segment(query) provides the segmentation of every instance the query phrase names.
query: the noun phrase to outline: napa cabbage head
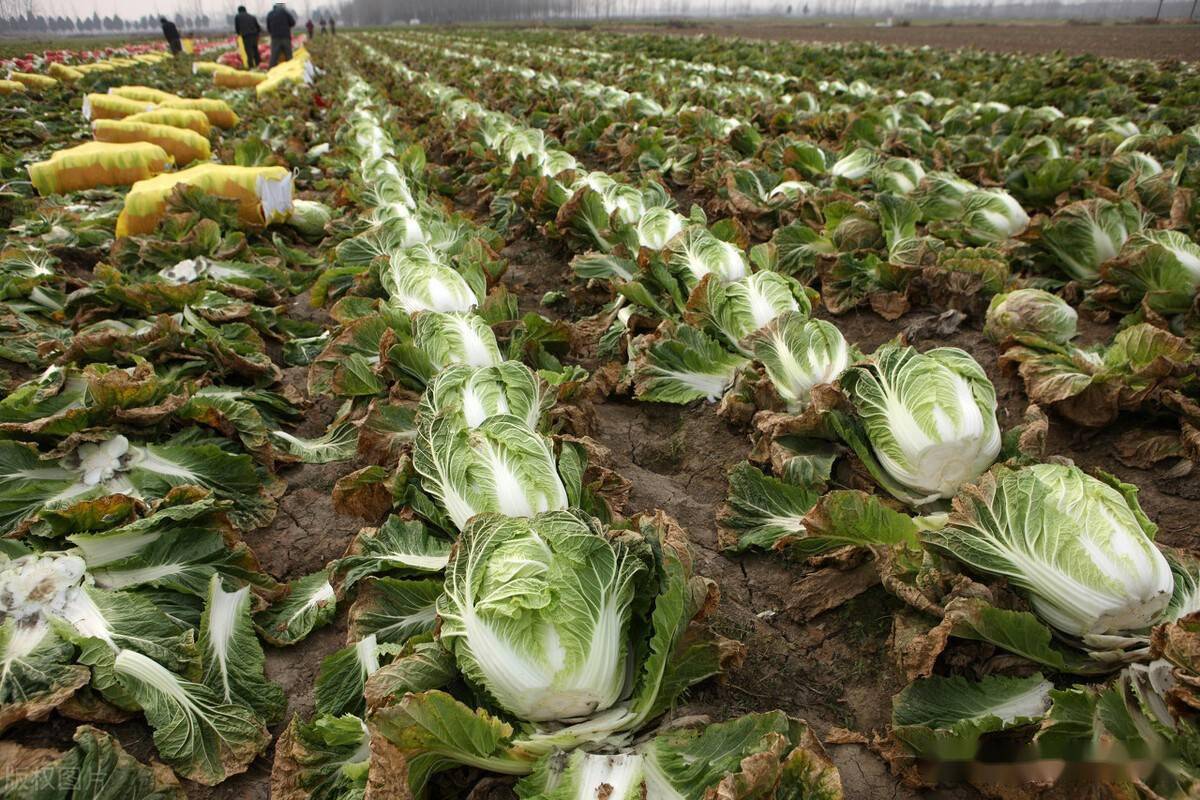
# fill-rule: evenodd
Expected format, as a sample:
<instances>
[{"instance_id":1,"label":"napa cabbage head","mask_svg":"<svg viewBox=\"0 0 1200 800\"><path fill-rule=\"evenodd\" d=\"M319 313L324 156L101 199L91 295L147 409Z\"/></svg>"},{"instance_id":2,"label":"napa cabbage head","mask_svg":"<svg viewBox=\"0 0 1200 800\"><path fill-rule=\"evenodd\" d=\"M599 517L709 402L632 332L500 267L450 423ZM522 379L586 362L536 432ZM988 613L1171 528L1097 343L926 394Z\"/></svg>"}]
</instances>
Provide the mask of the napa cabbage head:
<instances>
[{"instance_id":1,"label":"napa cabbage head","mask_svg":"<svg viewBox=\"0 0 1200 800\"><path fill-rule=\"evenodd\" d=\"M557 467L551 440L530 430L526 420L509 414L497 414L487 417L475 427L467 427L457 408L444 408L437 416L420 420L417 440L413 452L413 464L422 475L422 487L438 499L452 522L460 529L479 513L496 512L515 517L528 517L545 511L566 509L570 503Z\"/></svg>"},{"instance_id":2,"label":"napa cabbage head","mask_svg":"<svg viewBox=\"0 0 1200 800\"><path fill-rule=\"evenodd\" d=\"M670 266L691 285L697 283L706 275L712 274L715 278L725 282L733 282L746 276L751 272L742 252L736 245L718 238L703 226L695 225L688 228L680 235L674 239L671 247Z\"/></svg>"},{"instance_id":3,"label":"napa cabbage head","mask_svg":"<svg viewBox=\"0 0 1200 800\"><path fill-rule=\"evenodd\" d=\"M928 173L922 181L916 196L924 220L950 220L960 218L965 208L966 198L979 188L974 184L949 172L937 171Z\"/></svg>"},{"instance_id":4,"label":"napa cabbage head","mask_svg":"<svg viewBox=\"0 0 1200 800\"><path fill-rule=\"evenodd\" d=\"M1018 469L998 468L960 494L946 528L930 533L927 542L980 572L1001 576L1024 593L1038 616L1060 632L1081 639L1084 644L1103 649L1119 643L1109 639L1145 631L1159 621L1173 598L1174 578L1169 563L1153 541L1155 529L1136 504L1134 488L1096 479L1074 466L1039 464Z\"/></svg>"},{"instance_id":5,"label":"napa cabbage head","mask_svg":"<svg viewBox=\"0 0 1200 800\"><path fill-rule=\"evenodd\" d=\"M292 210L288 219L288 224L299 232L307 241L318 241L325 236L325 228L332 219L332 210L327 206L319 202L298 199L293 201Z\"/></svg>"},{"instance_id":6,"label":"napa cabbage head","mask_svg":"<svg viewBox=\"0 0 1200 800\"><path fill-rule=\"evenodd\" d=\"M868 363L848 369L840 382L855 405L874 459L882 470L876 477L898 498L917 505L952 497L963 483L975 479L992 464L1000 450L1001 438L996 416L996 392L981 366L968 353L956 348L937 348L921 354L913 348L888 344L880 348Z\"/></svg>"},{"instance_id":7,"label":"napa cabbage head","mask_svg":"<svg viewBox=\"0 0 1200 800\"><path fill-rule=\"evenodd\" d=\"M687 222L686 218L673 210L662 207L655 207L647 210L637 222L636 229L639 246L652 250L658 251L664 249L670 241L682 231Z\"/></svg>"},{"instance_id":8,"label":"napa cabbage head","mask_svg":"<svg viewBox=\"0 0 1200 800\"><path fill-rule=\"evenodd\" d=\"M1127 201L1119 204L1098 198L1074 203L1059 210L1042 230L1042 243L1054 258L1057 265L1071 278L1086 283L1093 283L1100 279L1100 266L1118 255L1131 234L1140 228L1140 219L1135 209Z\"/></svg>"},{"instance_id":9,"label":"napa cabbage head","mask_svg":"<svg viewBox=\"0 0 1200 800\"><path fill-rule=\"evenodd\" d=\"M476 306L479 299L467 280L451 266L445 263L437 252L424 244L394 252L380 277L391 303L409 313L424 311L453 312L468 312Z\"/></svg>"},{"instance_id":10,"label":"napa cabbage head","mask_svg":"<svg viewBox=\"0 0 1200 800\"><path fill-rule=\"evenodd\" d=\"M464 364L451 365L442 370L428 386L422 398L420 412L422 416L430 417L443 412L457 413L466 427L475 428L491 417L503 414L513 416L522 421L531 432L541 427L542 415L554 404L555 396L545 384L528 366L516 361L505 361L495 366L475 367Z\"/></svg>"},{"instance_id":11,"label":"napa cabbage head","mask_svg":"<svg viewBox=\"0 0 1200 800\"><path fill-rule=\"evenodd\" d=\"M861 180L867 178L878 162L878 156L872 151L866 148L858 148L835 162L829 171L833 177L851 181Z\"/></svg>"},{"instance_id":12,"label":"napa cabbage head","mask_svg":"<svg viewBox=\"0 0 1200 800\"><path fill-rule=\"evenodd\" d=\"M1125 253L1106 267L1105 280L1120 286L1122 297L1132 304L1142 303L1161 314L1183 313L1192 308L1200 291L1200 245L1184 232L1169 230L1148 230L1131 236Z\"/></svg>"},{"instance_id":13,"label":"napa cabbage head","mask_svg":"<svg viewBox=\"0 0 1200 800\"><path fill-rule=\"evenodd\" d=\"M961 221L964 233L968 240L975 244L986 244L1003 241L1019 235L1025 231L1031 219L1015 198L1001 189L979 189L969 194L964 198L963 207L964 211Z\"/></svg>"},{"instance_id":14,"label":"napa cabbage head","mask_svg":"<svg viewBox=\"0 0 1200 800\"><path fill-rule=\"evenodd\" d=\"M729 283L709 279L704 288L704 307L710 323L733 348L741 350L742 339L771 322L782 314L800 311L807 315L812 307L801 285L789 276L766 269Z\"/></svg>"},{"instance_id":15,"label":"napa cabbage head","mask_svg":"<svg viewBox=\"0 0 1200 800\"><path fill-rule=\"evenodd\" d=\"M851 348L837 327L828 321L809 319L803 313L789 312L779 316L753 336L752 345L755 359L761 362L776 391L792 411L797 411L808 405L813 387L835 381L850 364L852 357Z\"/></svg>"},{"instance_id":16,"label":"napa cabbage head","mask_svg":"<svg viewBox=\"0 0 1200 800\"><path fill-rule=\"evenodd\" d=\"M872 180L878 190L891 192L901 195L908 195L914 191L925 177L926 173L921 164L913 159L903 158L890 158L885 161L875 170Z\"/></svg>"},{"instance_id":17,"label":"napa cabbage head","mask_svg":"<svg viewBox=\"0 0 1200 800\"><path fill-rule=\"evenodd\" d=\"M1001 342L1010 339L1020 340L1034 337L1060 345L1064 345L1076 336L1077 329L1077 312L1065 300L1044 290L1033 288L1024 288L994 296L987 311L984 332L992 341Z\"/></svg>"},{"instance_id":18,"label":"napa cabbage head","mask_svg":"<svg viewBox=\"0 0 1200 800\"><path fill-rule=\"evenodd\" d=\"M626 694L633 654L631 624L635 604L650 571L650 552L641 539L609 535L573 512L549 512L524 519L495 514L479 515L464 529L448 569L445 588L437 603L441 641L453 654L464 676L516 718L537 722L579 720L610 708Z\"/></svg>"}]
</instances>

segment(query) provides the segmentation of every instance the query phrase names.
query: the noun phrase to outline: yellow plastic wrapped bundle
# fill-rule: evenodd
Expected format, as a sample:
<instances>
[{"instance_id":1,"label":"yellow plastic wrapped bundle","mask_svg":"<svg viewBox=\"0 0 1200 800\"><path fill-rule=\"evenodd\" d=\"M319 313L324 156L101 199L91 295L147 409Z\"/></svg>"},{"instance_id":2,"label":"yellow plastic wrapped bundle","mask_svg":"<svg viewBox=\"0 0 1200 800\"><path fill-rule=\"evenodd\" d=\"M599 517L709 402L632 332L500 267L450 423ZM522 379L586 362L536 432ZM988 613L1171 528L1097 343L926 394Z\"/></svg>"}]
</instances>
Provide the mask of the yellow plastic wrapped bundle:
<instances>
[{"instance_id":1,"label":"yellow plastic wrapped bundle","mask_svg":"<svg viewBox=\"0 0 1200 800\"><path fill-rule=\"evenodd\" d=\"M55 152L49 160L30 165L28 169L31 181L40 194L45 195L90 189L102 186L116 186L133 185L165 171L172 163L170 156L160 147L148 142L121 144L102 142L92 142Z\"/></svg>"},{"instance_id":2,"label":"yellow plastic wrapped bundle","mask_svg":"<svg viewBox=\"0 0 1200 800\"><path fill-rule=\"evenodd\" d=\"M151 64L158 63L167 58L168 58L167 54L162 52L156 52L154 53L146 53L134 55L133 58L136 62Z\"/></svg>"},{"instance_id":3,"label":"yellow plastic wrapped bundle","mask_svg":"<svg viewBox=\"0 0 1200 800\"><path fill-rule=\"evenodd\" d=\"M267 75L263 73L233 69L227 69L213 73L213 81L216 86L227 88L247 88L256 86L267 79Z\"/></svg>"},{"instance_id":4,"label":"yellow plastic wrapped bundle","mask_svg":"<svg viewBox=\"0 0 1200 800\"><path fill-rule=\"evenodd\" d=\"M211 124L224 129L234 128L239 122L238 116L226 102L220 99L200 98L182 98L167 101L161 104L161 108L176 109L182 108L202 111L206 114Z\"/></svg>"},{"instance_id":5,"label":"yellow plastic wrapped bundle","mask_svg":"<svg viewBox=\"0 0 1200 800\"><path fill-rule=\"evenodd\" d=\"M195 161L208 161L211 157L211 147L208 138L188 129L160 124L134 121L128 118L121 120L100 119L93 123L93 134L96 141L121 143L134 142L148 142L158 145L172 157L176 165L183 166Z\"/></svg>"},{"instance_id":6,"label":"yellow plastic wrapped bundle","mask_svg":"<svg viewBox=\"0 0 1200 800\"><path fill-rule=\"evenodd\" d=\"M84 72L74 67L57 62L53 62L48 66L48 71L51 76L65 83L73 83L84 77Z\"/></svg>"},{"instance_id":7,"label":"yellow plastic wrapped bundle","mask_svg":"<svg viewBox=\"0 0 1200 800\"><path fill-rule=\"evenodd\" d=\"M203 136L207 137L211 129L211 125L206 114L202 111L191 109L159 109L145 111L125 117L125 121L156 124L191 130Z\"/></svg>"},{"instance_id":8,"label":"yellow plastic wrapped bundle","mask_svg":"<svg viewBox=\"0 0 1200 800\"><path fill-rule=\"evenodd\" d=\"M177 95L151 87L139 85L129 85L127 86L112 87L108 90L109 94L127 98L133 100L154 104L161 104L170 100L180 99Z\"/></svg>"},{"instance_id":9,"label":"yellow plastic wrapped bundle","mask_svg":"<svg viewBox=\"0 0 1200 800\"><path fill-rule=\"evenodd\" d=\"M304 83L309 58L306 49L302 48L296 52L294 59L279 64L268 71L266 79L258 84L256 88L257 95L261 96L275 91L281 86L288 83Z\"/></svg>"},{"instance_id":10,"label":"yellow plastic wrapped bundle","mask_svg":"<svg viewBox=\"0 0 1200 800\"><path fill-rule=\"evenodd\" d=\"M127 193L124 207L116 222L117 237L147 234L154 230L164 214L168 197L179 183L199 187L209 194L239 201L239 217L247 224L258 225L285 220L292 210L292 176L288 169L281 167L244 167L208 163L138 182Z\"/></svg>"},{"instance_id":11,"label":"yellow plastic wrapped bundle","mask_svg":"<svg viewBox=\"0 0 1200 800\"><path fill-rule=\"evenodd\" d=\"M59 84L59 81L52 77L31 73L15 72L10 73L9 78L23 84L29 89L35 91L42 91L53 88Z\"/></svg>"},{"instance_id":12,"label":"yellow plastic wrapped bundle","mask_svg":"<svg viewBox=\"0 0 1200 800\"><path fill-rule=\"evenodd\" d=\"M75 69L86 74L96 72L111 72L116 70L116 67L106 62L95 62L87 64L80 64L74 65Z\"/></svg>"},{"instance_id":13,"label":"yellow plastic wrapped bundle","mask_svg":"<svg viewBox=\"0 0 1200 800\"><path fill-rule=\"evenodd\" d=\"M197 61L192 64L193 74L210 74L231 69L229 66L213 61Z\"/></svg>"},{"instance_id":14,"label":"yellow plastic wrapped bundle","mask_svg":"<svg viewBox=\"0 0 1200 800\"><path fill-rule=\"evenodd\" d=\"M131 58L121 57L113 57L107 60L107 63L116 68L126 68L135 66L139 63Z\"/></svg>"},{"instance_id":15,"label":"yellow plastic wrapped bundle","mask_svg":"<svg viewBox=\"0 0 1200 800\"><path fill-rule=\"evenodd\" d=\"M25 85L16 81L4 79L0 79L0 94L15 94L28 92Z\"/></svg>"},{"instance_id":16,"label":"yellow plastic wrapped bundle","mask_svg":"<svg viewBox=\"0 0 1200 800\"><path fill-rule=\"evenodd\" d=\"M103 119L119 119L135 114L153 109L154 104L113 95L94 93L89 93L84 97L83 106L83 115L86 120Z\"/></svg>"}]
</instances>

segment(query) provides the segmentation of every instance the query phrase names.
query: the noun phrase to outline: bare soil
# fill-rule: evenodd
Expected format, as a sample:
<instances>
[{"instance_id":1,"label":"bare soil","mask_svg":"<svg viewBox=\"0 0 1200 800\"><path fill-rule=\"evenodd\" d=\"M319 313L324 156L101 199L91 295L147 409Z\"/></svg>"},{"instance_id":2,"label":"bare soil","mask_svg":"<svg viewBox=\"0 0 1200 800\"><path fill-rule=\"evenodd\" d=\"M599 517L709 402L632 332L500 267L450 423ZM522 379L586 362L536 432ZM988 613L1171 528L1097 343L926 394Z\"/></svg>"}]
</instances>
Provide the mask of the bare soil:
<instances>
[{"instance_id":1,"label":"bare soil","mask_svg":"<svg viewBox=\"0 0 1200 800\"><path fill-rule=\"evenodd\" d=\"M679 26L664 24L632 23L602 24L597 29L630 33L649 33L696 36L701 35L736 36L758 39L810 42L872 42L909 47L928 46L945 49L971 48L1003 52L1088 54L1105 57L1192 61L1200 59L1200 24L1074 24L1070 23L990 24L919 24L886 28L863 24L814 25L771 19L767 20L729 20L689 23Z\"/></svg>"}]
</instances>

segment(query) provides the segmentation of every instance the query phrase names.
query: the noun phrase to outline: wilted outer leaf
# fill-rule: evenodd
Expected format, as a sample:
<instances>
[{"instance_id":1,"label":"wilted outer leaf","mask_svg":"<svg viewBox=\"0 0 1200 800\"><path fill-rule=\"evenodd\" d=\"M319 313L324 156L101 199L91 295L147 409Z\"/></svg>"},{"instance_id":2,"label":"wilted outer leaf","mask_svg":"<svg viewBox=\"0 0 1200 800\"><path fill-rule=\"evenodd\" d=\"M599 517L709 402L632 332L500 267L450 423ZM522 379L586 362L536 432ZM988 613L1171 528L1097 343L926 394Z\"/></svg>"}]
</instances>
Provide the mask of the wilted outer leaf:
<instances>
[{"instance_id":1,"label":"wilted outer leaf","mask_svg":"<svg viewBox=\"0 0 1200 800\"><path fill-rule=\"evenodd\" d=\"M214 785L247 769L251 761L268 746L271 736L252 710L240 705L225 703L205 685L185 680L138 653L125 649L116 658L115 667L117 678L143 709L148 723L154 731L154 742L162 758L183 776L206 785Z\"/></svg>"},{"instance_id":2,"label":"wilted outer leaf","mask_svg":"<svg viewBox=\"0 0 1200 800\"><path fill-rule=\"evenodd\" d=\"M320 437L304 439L284 431L271 431L270 435L281 451L294 456L304 463L321 464L348 460L354 458L357 452L358 440L358 429L353 423L343 422L332 426Z\"/></svg>"},{"instance_id":3,"label":"wilted outer leaf","mask_svg":"<svg viewBox=\"0 0 1200 800\"><path fill-rule=\"evenodd\" d=\"M364 693L369 708L375 708L389 703L408 694L445 688L459 676L452 654L436 642L424 642L414 646L411 651L398 657L368 677Z\"/></svg>"},{"instance_id":4,"label":"wilted outer leaf","mask_svg":"<svg viewBox=\"0 0 1200 800\"><path fill-rule=\"evenodd\" d=\"M44 718L56 707L65 701L90 680L90 672L87 667L74 664L74 647L62 639L45 623L21 624L9 617L0 627L0 731L21 720L39 720Z\"/></svg>"},{"instance_id":5,"label":"wilted outer leaf","mask_svg":"<svg viewBox=\"0 0 1200 800\"><path fill-rule=\"evenodd\" d=\"M674 326L664 322L657 333L638 343L638 355L634 365L634 384L637 397L645 401L685 404L701 399L713 402L720 398L732 384L738 370L749 362L746 358L726 350L700 330L687 325Z\"/></svg>"},{"instance_id":6,"label":"wilted outer leaf","mask_svg":"<svg viewBox=\"0 0 1200 800\"><path fill-rule=\"evenodd\" d=\"M282 719L286 701L282 687L267 680L264 673L265 657L251 622L251 597L249 585L231 593L224 590L221 577L215 574L211 579L208 597L201 624L199 644L203 668L202 682L224 703L237 704L253 709L267 725Z\"/></svg>"},{"instance_id":7,"label":"wilted outer leaf","mask_svg":"<svg viewBox=\"0 0 1200 800\"><path fill-rule=\"evenodd\" d=\"M389 478L390 474L388 470L378 465L370 465L338 478L333 488L332 497L334 508L338 513L361 518L372 524L379 524L392 509L394 504Z\"/></svg>"},{"instance_id":8,"label":"wilted outer leaf","mask_svg":"<svg viewBox=\"0 0 1200 800\"><path fill-rule=\"evenodd\" d=\"M513 727L481 709L474 710L442 691L432 690L404 696L399 703L378 709L369 719L373 737L377 735L386 738L406 761L408 787L390 789L402 796L405 788L418 798L424 797L432 775L458 764L465 764L504 774L524 774L529 772L536 757L513 746Z\"/></svg>"},{"instance_id":9,"label":"wilted outer leaf","mask_svg":"<svg viewBox=\"0 0 1200 800\"><path fill-rule=\"evenodd\" d=\"M311 631L326 624L333 618L336 608L336 597L326 569L289 582L286 596L272 604L270 608L255 615L254 622L261 635L269 642L277 646L286 646L294 644L306 638Z\"/></svg>"},{"instance_id":10,"label":"wilted outer leaf","mask_svg":"<svg viewBox=\"0 0 1200 800\"><path fill-rule=\"evenodd\" d=\"M186 793L170 770L157 763L145 766L126 753L117 740L105 732L90 726L80 726L74 733L75 747L58 757L54 751L38 750L7 742L0 746L0 760L5 767L0 776L0 795L11 800L50 800L54 798L112 798L116 800L186 800Z\"/></svg>"},{"instance_id":11,"label":"wilted outer leaf","mask_svg":"<svg viewBox=\"0 0 1200 800\"><path fill-rule=\"evenodd\" d=\"M402 644L415 635L433 632L436 616L435 601L442 591L442 580L409 580L384 576L370 578L362 584L350 612L350 635L354 640L373 633L380 642Z\"/></svg>"},{"instance_id":12,"label":"wilted outer leaf","mask_svg":"<svg viewBox=\"0 0 1200 800\"><path fill-rule=\"evenodd\" d=\"M747 462L741 462L729 472L730 494L718 515L718 526L722 534L723 546L736 552L742 552L751 548L773 549L777 547L786 547L805 536L804 518L818 501L819 493L807 487L791 484L765 474Z\"/></svg>"},{"instance_id":13,"label":"wilted outer leaf","mask_svg":"<svg viewBox=\"0 0 1200 800\"><path fill-rule=\"evenodd\" d=\"M370 747L366 725L357 717L347 715L342 717L322 716L310 723L303 722L299 717L294 717L277 741L271 779L271 795L274 800L358 800L365 787Z\"/></svg>"},{"instance_id":14,"label":"wilted outer leaf","mask_svg":"<svg viewBox=\"0 0 1200 800\"><path fill-rule=\"evenodd\" d=\"M974 683L960 676L923 678L909 685L893 701L893 734L908 745L918 756L943 760L968 760L975 757L979 738L983 734L1032 723L1040 720L1049 707L1052 684L1038 674L1025 678L1017 678L995 675Z\"/></svg>"},{"instance_id":15,"label":"wilted outer leaf","mask_svg":"<svg viewBox=\"0 0 1200 800\"><path fill-rule=\"evenodd\" d=\"M440 572L448 564L452 542L433 536L425 525L416 521L406 521L391 515L379 528L364 528L356 537L344 556L333 563L332 570L338 581L339 592L344 593L365 577L388 573L402 575L418 575Z\"/></svg>"},{"instance_id":16,"label":"wilted outer leaf","mask_svg":"<svg viewBox=\"0 0 1200 800\"><path fill-rule=\"evenodd\" d=\"M371 634L325 657L321 663L314 687L316 709L319 713L339 715L348 713L360 715L365 711L364 689L367 679L381 667L380 656L386 652L379 644L375 636Z\"/></svg>"}]
</instances>

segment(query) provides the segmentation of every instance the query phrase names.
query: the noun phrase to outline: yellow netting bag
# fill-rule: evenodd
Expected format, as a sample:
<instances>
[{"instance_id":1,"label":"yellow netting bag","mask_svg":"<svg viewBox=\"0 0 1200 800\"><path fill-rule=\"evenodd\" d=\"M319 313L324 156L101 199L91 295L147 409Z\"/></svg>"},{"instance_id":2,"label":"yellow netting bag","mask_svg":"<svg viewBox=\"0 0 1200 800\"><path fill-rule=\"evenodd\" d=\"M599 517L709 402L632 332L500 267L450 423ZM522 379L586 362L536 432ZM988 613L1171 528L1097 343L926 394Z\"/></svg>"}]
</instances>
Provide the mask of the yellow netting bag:
<instances>
[{"instance_id":1,"label":"yellow netting bag","mask_svg":"<svg viewBox=\"0 0 1200 800\"><path fill-rule=\"evenodd\" d=\"M126 86L113 87L108 90L109 94L127 98L133 100L156 104L161 104L170 100L180 99L177 95L151 87L139 85L128 85Z\"/></svg>"},{"instance_id":2,"label":"yellow netting bag","mask_svg":"<svg viewBox=\"0 0 1200 800\"><path fill-rule=\"evenodd\" d=\"M134 121L128 118L121 120L98 120L93 123L93 134L96 141L121 143L134 142L148 142L158 145L172 157L176 165L183 166L195 161L208 161L211 157L211 146L207 138L192 130L160 124Z\"/></svg>"},{"instance_id":3,"label":"yellow netting bag","mask_svg":"<svg viewBox=\"0 0 1200 800\"><path fill-rule=\"evenodd\" d=\"M87 64L80 64L74 65L74 69L86 74L96 72L111 72L116 70L116 67L106 62L95 62Z\"/></svg>"},{"instance_id":4,"label":"yellow netting bag","mask_svg":"<svg viewBox=\"0 0 1200 800\"><path fill-rule=\"evenodd\" d=\"M224 129L234 128L239 122L238 116L226 102L220 99L200 98L181 98L167 101L161 104L161 107L174 109L183 108L203 111L207 116L211 124Z\"/></svg>"},{"instance_id":5,"label":"yellow netting bag","mask_svg":"<svg viewBox=\"0 0 1200 800\"><path fill-rule=\"evenodd\" d=\"M246 71L234 69L227 69L213 73L213 81L216 86L227 88L247 88L255 86L268 79L266 73Z\"/></svg>"},{"instance_id":6,"label":"yellow netting bag","mask_svg":"<svg viewBox=\"0 0 1200 800\"><path fill-rule=\"evenodd\" d=\"M155 109L134 114L124 118L125 121L156 124L191 130L207 138L212 126L204 112L192 109Z\"/></svg>"},{"instance_id":7,"label":"yellow netting bag","mask_svg":"<svg viewBox=\"0 0 1200 800\"><path fill-rule=\"evenodd\" d=\"M312 69L308 63L309 57L305 48L300 48L292 60L281 63L267 72L267 78L256 86L256 95L262 96L275 91L283 85L291 83L300 83L304 82L307 70Z\"/></svg>"},{"instance_id":8,"label":"yellow netting bag","mask_svg":"<svg viewBox=\"0 0 1200 800\"><path fill-rule=\"evenodd\" d=\"M138 113L152 109L154 104L113 95L94 93L89 93L83 99L83 115L86 120L103 119L120 119Z\"/></svg>"},{"instance_id":9,"label":"yellow netting bag","mask_svg":"<svg viewBox=\"0 0 1200 800\"><path fill-rule=\"evenodd\" d=\"M193 74L210 74L231 69L229 66L213 61L197 61L192 64Z\"/></svg>"},{"instance_id":10,"label":"yellow netting bag","mask_svg":"<svg viewBox=\"0 0 1200 800\"><path fill-rule=\"evenodd\" d=\"M58 62L52 62L48 68L49 74L55 78L66 83L73 83L83 78L85 73L77 68Z\"/></svg>"},{"instance_id":11,"label":"yellow netting bag","mask_svg":"<svg viewBox=\"0 0 1200 800\"><path fill-rule=\"evenodd\" d=\"M285 167L243 167L209 163L138 182L127 192L124 208L118 218L116 226L117 237L152 233L164 214L168 197L177 185L182 184L199 187L209 194L239 201L239 217L247 224L260 225L286 219L292 208L292 175Z\"/></svg>"},{"instance_id":12,"label":"yellow netting bag","mask_svg":"<svg viewBox=\"0 0 1200 800\"><path fill-rule=\"evenodd\" d=\"M0 94L9 94L26 93L27 90L24 84L15 81L4 79L0 79Z\"/></svg>"},{"instance_id":13,"label":"yellow netting bag","mask_svg":"<svg viewBox=\"0 0 1200 800\"><path fill-rule=\"evenodd\" d=\"M21 83L31 90L40 91L52 88L59 85L59 81L52 77L31 73L15 72L9 74L10 79Z\"/></svg>"},{"instance_id":14,"label":"yellow netting bag","mask_svg":"<svg viewBox=\"0 0 1200 800\"><path fill-rule=\"evenodd\" d=\"M132 185L165 171L172 163L170 156L159 146L146 142L123 144L91 142L55 152L49 160L30 165L28 169L31 181L40 194L45 195L90 189L102 186L117 186Z\"/></svg>"}]
</instances>

